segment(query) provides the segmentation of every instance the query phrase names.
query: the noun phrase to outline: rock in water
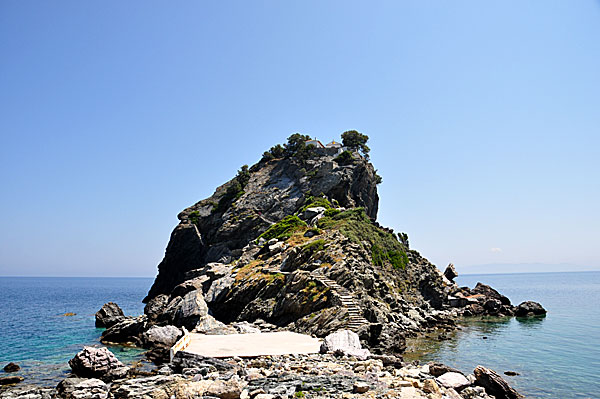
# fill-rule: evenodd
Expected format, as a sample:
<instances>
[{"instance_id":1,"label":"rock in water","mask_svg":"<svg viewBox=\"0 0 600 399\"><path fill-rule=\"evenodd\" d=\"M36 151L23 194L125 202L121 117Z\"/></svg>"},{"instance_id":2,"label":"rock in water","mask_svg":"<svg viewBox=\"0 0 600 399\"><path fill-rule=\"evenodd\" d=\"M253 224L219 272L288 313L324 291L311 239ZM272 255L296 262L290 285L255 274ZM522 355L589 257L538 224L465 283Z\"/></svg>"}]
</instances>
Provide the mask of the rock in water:
<instances>
[{"instance_id":1,"label":"rock in water","mask_svg":"<svg viewBox=\"0 0 600 399\"><path fill-rule=\"evenodd\" d=\"M458 274L453 264L451 262L447 267L444 272L444 276L450 281L452 281L455 279L454 278L458 277Z\"/></svg>"},{"instance_id":2,"label":"rock in water","mask_svg":"<svg viewBox=\"0 0 600 399\"><path fill-rule=\"evenodd\" d=\"M19 376L9 376L7 377L0 377L0 385L6 385L15 384L23 381L24 379L23 377Z\"/></svg>"},{"instance_id":3,"label":"rock in water","mask_svg":"<svg viewBox=\"0 0 600 399\"><path fill-rule=\"evenodd\" d=\"M476 379L476 384L485 388L487 393L496 397L496 399L517 399L523 397L506 382L502 377L492 370L481 366L477 366L474 371L474 375Z\"/></svg>"},{"instance_id":4,"label":"rock in water","mask_svg":"<svg viewBox=\"0 0 600 399\"><path fill-rule=\"evenodd\" d=\"M95 314L95 327L104 327L108 328L115 324L116 324L124 318L124 314L122 310L115 302L109 302L104 304L100 310Z\"/></svg>"},{"instance_id":5,"label":"rock in water","mask_svg":"<svg viewBox=\"0 0 600 399\"><path fill-rule=\"evenodd\" d=\"M2 369L6 372L15 372L20 370L20 366L18 364L11 362L9 363Z\"/></svg>"},{"instance_id":6,"label":"rock in water","mask_svg":"<svg viewBox=\"0 0 600 399\"><path fill-rule=\"evenodd\" d=\"M61 399L107 399L109 390L108 387L103 381L94 378L90 379L82 378L67 378L59 383L57 386L57 391Z\"/></svg>"},{"instance_id":7,"label":"rock in water","mask_svg":"<svg viewBox=\"0 0 600 399\"><path fill-rule=\"evenodd\" d=\"M99 348L89 347L84 347L83 350L76 354L74 358L69 361L69 365L76 376L87 378L99 378L104 379L104 377L118 369L122 369L127 368L118 360L114 354L104 347Z\"/></svg>"},{"instance_id":8,"label":"rock in water","mask_svg":"<svg viewBox=\"0 0 600 399\"><path fill-rule=\"evenodd\" d=\"M542 306L542 305L536 302L532 301L525 301L518 305L515 311L515 315L518 317L541 316L546 314L547 312Z\"/></svg>"},{"instance_id":9,"label":"rock in water","mask_svg":"<svg viewBox=\"0 0 600 399\"><path fill-rule=\"evenodd\" d=\"M103 332L101 339L101 342L106 343L132 343L138 345L141 343L141 335L147 327L147 317L145 316L133 317L123 317L123 319Z\"/></svg>"},{"instance_id":10,"label":"rock in water","mask_svg":"<svg viewBox=\"0 0 600 399\"><path fill-rule=\"evenodd\" d=\"M364 360L371 354L367 349L363 349L358 335L350 330L340 330L328 335L324 340L320 349L321 353L337 353L350 356L354 356L359 359Z\"/></svg>"}]
</instances>

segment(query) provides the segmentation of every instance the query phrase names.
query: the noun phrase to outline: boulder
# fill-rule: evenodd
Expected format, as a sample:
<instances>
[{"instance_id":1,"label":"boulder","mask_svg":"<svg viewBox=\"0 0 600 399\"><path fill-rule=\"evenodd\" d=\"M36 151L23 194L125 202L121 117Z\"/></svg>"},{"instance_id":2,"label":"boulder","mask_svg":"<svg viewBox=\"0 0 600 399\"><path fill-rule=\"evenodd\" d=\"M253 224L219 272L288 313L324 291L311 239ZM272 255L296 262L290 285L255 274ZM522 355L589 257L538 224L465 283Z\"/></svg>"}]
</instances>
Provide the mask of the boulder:
<instances>
[{"instance_id":1,"label":"boulder","mask_svg":"<svg viewBox=\"0 0 600 399\"><path fill-rule=\"evenodd\" d=\"M0 385L6 385L15 384L23 381L24 379L23 377L19 376L9 376L7 377L0 377Z\"/></svg>"},{"instance_id":2,"label":"boulder","mask_svg":"<svg viewBox=\"0 0 600 399\"><path fill-rule=\"evenodd\" d=\"M310 220L316 217L316 216L324 214L326 210L326 208L322 207L311 207L304 210L299 217L304 220Z\"/></svg>"},{"instance_id":3,"label":"boulder","mask_svg":"<svg viewBox=\"0 0 600 399\"><path fill-rule=\"evenodd\" d=\"M210 287L204 296L205 302L209 303L213 302L219 298L219 297L224 291L232 286L235 280L234 278L228 275L213 281Z\"/></svg>"},{"instance_id":4,"label":"boulder","mask_svg":"<svg viewBox=\"0 0 600 399\"><path fill-rule=\"evenodd\" d=\"M547 312L542 306L542 305L536 302L532 301L525 301L518 305L515 311L515 316L520 317L541 316L546 314Z\"/></svg>"},{"instance_id":5,"label":"boulder","mask_svg":"<svg viewBox=\"0 0 600 399\"><path fill-rule=\"evenodd\" d=\"M6 372L15 372L20 370L20 366L18 364L11 362L9 363L2 369Z\"/></svg>"},{"instance_id":6,"label":"boulder","mask_svg":"<svg viewBox=\"0 0 600 399\"><path fill-rule=\"evenodd\" d=\"M203 287L203 283L209 280L208 276L203 275L189 280L187 280L180 284L175 287L171 293L172 298L180 296L181 297L185 296L188 292L196 290L202 291Z\"/></svg>"},{"instance_id":7,"label":"boulder","mask_svg":"<svg viewBox=\"0 0 600 399\"><path fill-rule=\"evenodd\" d=\"M370 387L368 383L360 381L358 381L353 384L353 392L361 394L366 392L368 391Z\"/></svg>"},{"instance_id":8,"label":"boulder","mask_svg":"<svg viewBox=\"0 0 600 399\"><path fill-rule=\"evenodd\" d=\"M208 307L204 299L201 291L194 290L187 293L182 299L174 311L173 318L173 324L181 327L185 327L189 330L193 330L201 318L208 315Z\"/></svg>"},{"instance_id":9,"label":"boulder","mask_svg":"<svg viewBox=\"0 0 600 399\"><path fill-rule=\"evenodd\" d=\"M151 299L146 305L144 309L144 313L148 318L149 321L154 322L162 315L169 303L169 295L161 294Z\"/></svg>"},{"instance_id":10,"label":"boulder","mask_svg":"<svg viewBox=\"0 0 600 399\"><path fill-rule=\"evenodd\" d=\"M122 310L115 302L109 302L104 304L100 310L95 314L95 326L108 328L122 320L124 318L124 314Z\"/></svg>"},{"instance_id":11,"label":"boulder","mask_svg":"<svg viewBox=\"0 0 600 399\"><path fill-rule=\"evenodd\" d=\"M498 374L492 370L481 366L477 366L474 371L474 375L476 380L476 385L484 387L487 393L494 396L497 399L516 399L524 397L515 390Z\"/></svg>"},{"instance_id":12,"label":"boulder","mask_svg":"<svg viewBox=\"0 0 600 399\"><path fill-rule=\"evenodd\" d=\"M213 366L219 371L232 371L236 369L236 367L224 361L214 358L186 352L179 351L175 355L171 364L172 369L177 373L181 373L183 369L194 368L201 368L209 366Z\"/></svg>"},{"instance_id":13,"label":"boulder","mask_svg":"<svg viewBox=\"0 0 600 399\"><path fill-rule=\"evenodd\" d=\"M142 334L142 338L144 347L149 348L154 347L158 345L162 345L170 347L174 345L177 341L183 334L180 328L170 325L166 326L153 326L148 330Z\"/></svg>"},{"instance_id":14,"label":"boulder","mask_svg":"<svg viewBox=\"0 0 600 399\"><path fill-rule=\"evenodd\" d=\"M143 316L133 317L124 317L121 321L104 331L101 338L101 342L106 343L132 343L136 345L141 345L141 335L145 330L147 326L147 318L144 314Z\"/></svg>"},{"instance_id":15,"label":"boulder","mask_svg":"<svg viewBox=\"0 0 600 399\"><path fill-rule=\"evenodd\" d=\"M505 296L501 294L490 286L478 282L475 288L470 291L474 295L482 295L489 299L499 299L502 305L511 305L510 300Z\"/></svg>"},{"instance_id":16,"label":"boulder","mask_svg":"<svg viewBox=\"0 0 600 399\"><path fill-rule=\"evenodd\" d=\"M339 330L326 336L320 348L320 353L330 353L354 356L363 361L369 357L370 353L367 349L363 349L358 335L350 330Z\"/></svg>"},{"instance_id":17,"label":"boulder","mask_svg":"<svg viewBox=\"0 0 600 399\"><path fill-rule=\"evenodd\" d=\"M116 357L116 356L105 347L98 348L86 346L69 361L69 365L76 376L87 378L99 378L103 379L111 370L126 368Z\"/></svg>"},{"instance_id":18,"label":"boulder","mask_svg":"<svg viewBox=\"0 0 600 399\"><path fill-rule=\"evenodd\" d=\"M57 386L57 391L61 399L107 399L109 390L108 386L101 380L93 378L89 379L83 378L67 378L59 383Z\"/></svg>"},{"instance_id":19,"label":"boulder","mask_svg":"<svg viewBox=\"0 0 600 399\"><path fill-rule=\"evenodd\" d=\"M436 381L441 385L446 388L451 388L457 391L459 391L472 384L470 382L462 373L452 372L448 372L436 378Z\"/></svg>"},{"instance_id":20,"label":"boulder","mask_svg":"<svg viewBox=\"0 0 600 399\"><path fill-rule=\"evenodd\" d=\"M453 264L451 262L446 268L444 272L444 276L450 281L452 281L455 279L454 278L458 277L458 274Z\"/></svg>"}]
</instances>

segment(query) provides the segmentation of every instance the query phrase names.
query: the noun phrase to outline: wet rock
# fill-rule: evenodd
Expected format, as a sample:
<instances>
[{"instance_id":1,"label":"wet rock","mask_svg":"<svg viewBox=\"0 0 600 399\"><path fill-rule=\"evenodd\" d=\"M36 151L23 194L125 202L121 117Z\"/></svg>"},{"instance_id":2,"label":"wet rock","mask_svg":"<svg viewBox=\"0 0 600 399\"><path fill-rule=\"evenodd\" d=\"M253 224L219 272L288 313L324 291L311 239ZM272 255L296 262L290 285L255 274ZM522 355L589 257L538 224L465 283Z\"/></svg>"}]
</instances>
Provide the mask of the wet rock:
<instances>
[{"instance_id":1,"label":"wet rock","mask_svg":"<svg viewBox=\"0 0 600 399\"><path fill-rule=\"evenodd\" d=\"M89 347L85 346L83 350L76 354L74 358L69 361L69 365L76 376L87 378L99 378L103 379L110 371L117 369L121 369L125 367L116 357L114 354L104 347L99 348Z\"/></svg>"},{"instance_id":2,"label":"wet rock","mask_svg":"<svg viewBox=\"0 0 600 399\"><path fill-rule=\"evenodd\" d=\"M16 384L21 382L25 379L23 377L19 376L8 376L6 377L0 377L0 385L5 385Z\"/></svg>"},{"instance_id":3,"label":"wet rock","mask_svg":"<svg viewBox=\"0 0 600 399\"><path fill-rule=\"evenodd\" d=\"M115 302L109 302L104 304L100 310L95 314L95 327L103 327L107 328L112 326L123 320L124 314L122 310Z\"/></svg>"},{"instance_id":4,"label":"wet rock","mask_svg":"<svg viewBox=\"0 0 600 399\"><path fill-rule=\"evenodd\" d=\"M67 378L59 383L56 388L59 395L62 399L107 399L109 390L108 386L101 380L93 378L89 379L83 378Z\"/></svg>"},{"instance_id":5,"label":"wet rock","mask_svg":"<svg viewBox=\"0 0 600 399\"><path fill-rule=\"evenodd\" d=\"M364 360L371 354L367 349L363 349L358 335L350 330L340 330L328 335L323 342L320 349L321 353L333 353L351 356L354 356L359 359Z\"/></svg>"},{"instance_id":6,"label":"wet rock","mask_svg":"<svg viewBox=\"0 0 600 399\"><path fill-rule=\"evenodd\" d=\"M436 380L438 383L446 388L451 388L457 391L459 391L471 384L467 378L463 374L454 372L448 372L436 378Z\"/></svg>"},{"instance_id":7,"label":"wet rock","mask_svg":"<svg viewBox=\"0 0 600 399\"><path fill-rule=\"evenodd\" d=\"M474 375L476 379L476 384L485 388L487 393L496 397L496 399L517 399L523 397L506 382L502 377L492 370L481 366L477 366L474 371Z\"/></svg>"},{"instance_id":8,"label":"wet rock","mask_svg":"<svg viewBox=\"0 0 600 399\"><path fill-rule=\"evenodd\" d=\"M513 371L505 371L504 374L508 376L516 376L521 375L517 372Z\"/></svg>"},{"instance_id":9,"label":"wet rock","mask_svg":"<svg viewBox=\"0 0 600 399\"><path fill-rule=\"evenodd\" d=\"M515 316L520 317L541 316L546 314L547 312L542 306L542 305L536 302L532 301L525 301L518 305L515 311Z\"/></svg>"},{"instance_id":10,"label":"wet rock","mask_svg":"<svg viewBox=\"0 0 600 399\"><path fill-rule=\"evenodd\" d=\"M444 276L450 281L452 281L455 279L454 278L458 277L458 274L453 264L451 262L446 268L444 272Z\"/></svg>"},{"instance_id":11,"label":"wet rock","mask_svg":"<svg viewBox=\"0 0 600 399\"><path fill-rule=\"evenodd\" d=\"M20 366L18 364L11 362L9 363L2 369L6 372L15 372L20 370Z\"/></svg>"}]
</instances>

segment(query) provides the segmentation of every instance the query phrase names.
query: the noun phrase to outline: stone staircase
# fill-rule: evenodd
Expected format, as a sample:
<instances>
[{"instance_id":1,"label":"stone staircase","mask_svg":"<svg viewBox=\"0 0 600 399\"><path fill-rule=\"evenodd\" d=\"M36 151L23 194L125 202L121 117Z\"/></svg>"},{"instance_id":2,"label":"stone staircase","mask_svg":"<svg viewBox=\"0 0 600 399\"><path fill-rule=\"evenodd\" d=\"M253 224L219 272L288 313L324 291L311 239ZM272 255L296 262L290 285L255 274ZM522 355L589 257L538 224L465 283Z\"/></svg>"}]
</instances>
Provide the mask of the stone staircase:
<instances>
[{"instance_id":1,"label":"stone staircase","mask_svg":"<svg viewBox=\"0 0 600 399\"><path fill-rule=\"evenodd\" d=\"M361 314L361 310L352 294L345 288L341 286L335 281L328 278L321 273L314 273L315 277L323 284L336 294L337 294L341 301L343 307L347 309L349 318L346 326L348 329L356 332L363 326L370 324Z\"/></svg>"}]
</instances>

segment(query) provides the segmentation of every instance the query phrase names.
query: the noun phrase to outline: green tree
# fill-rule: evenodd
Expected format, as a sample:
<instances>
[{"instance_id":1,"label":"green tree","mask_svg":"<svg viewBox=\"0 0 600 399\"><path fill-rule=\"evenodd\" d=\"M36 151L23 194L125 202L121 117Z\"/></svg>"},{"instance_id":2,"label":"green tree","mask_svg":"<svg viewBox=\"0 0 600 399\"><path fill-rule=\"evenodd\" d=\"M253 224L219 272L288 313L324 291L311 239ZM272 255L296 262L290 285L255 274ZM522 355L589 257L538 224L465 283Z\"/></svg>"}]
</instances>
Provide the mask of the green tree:
<instances>
[{"instance_id":1,"label":"green tree","mask_svg":"<svg viewBox=\"0 0 600 399\"><path fill-rule=\"evenodd\" d=\"M370 148L366 144L369 138L368 136L361 133L355 130L350 130L345 132L341 134L342 140L342 145L356 151L360 151L367 158Z\"/></svg>"},{"instance_id":2,"label":"green tree","mask_svg":"<svg viewBox=\"0 0 600 399\"><path fill-rule=\"evenodd\" d=\"M309 135L303 135L299 133L295 133L288 137L287 142L284 146L285 154L287 156L295 156L298 152L303 150L306 146L305 142L311 139Z\"/></svg>"}]
</instances>

